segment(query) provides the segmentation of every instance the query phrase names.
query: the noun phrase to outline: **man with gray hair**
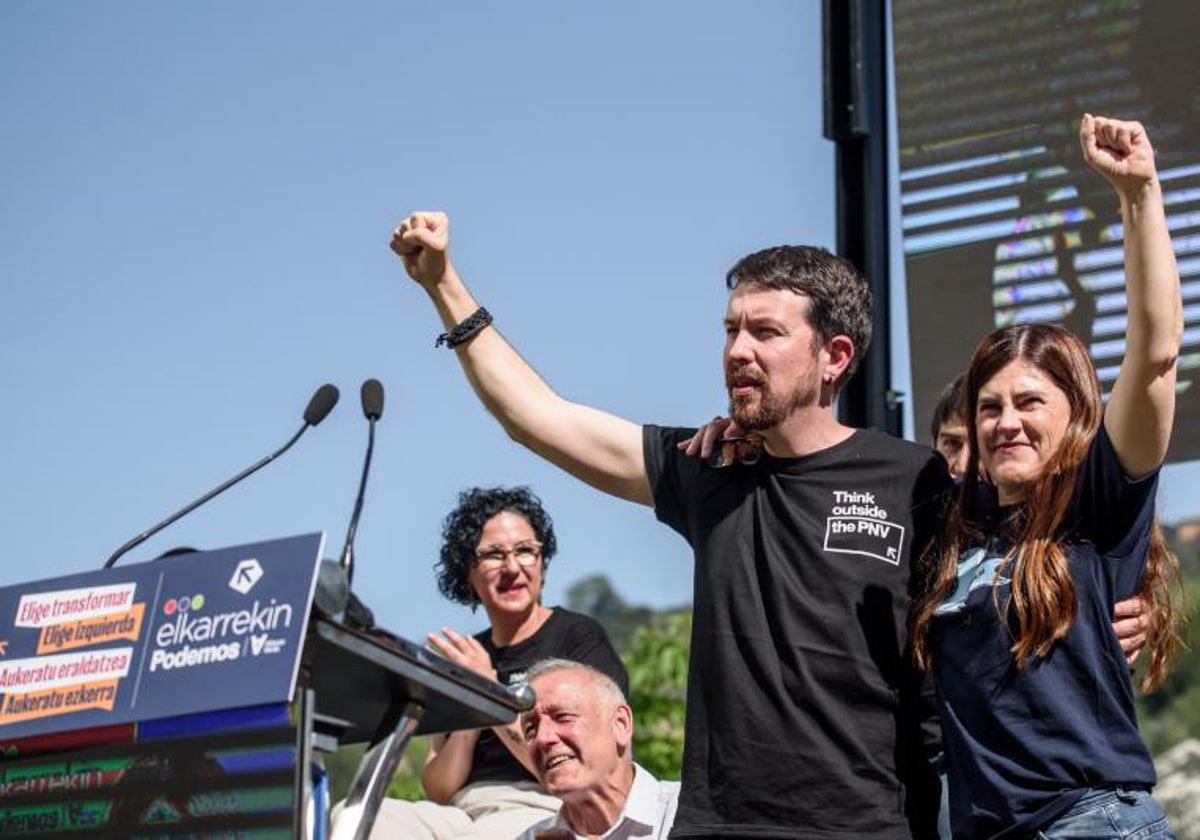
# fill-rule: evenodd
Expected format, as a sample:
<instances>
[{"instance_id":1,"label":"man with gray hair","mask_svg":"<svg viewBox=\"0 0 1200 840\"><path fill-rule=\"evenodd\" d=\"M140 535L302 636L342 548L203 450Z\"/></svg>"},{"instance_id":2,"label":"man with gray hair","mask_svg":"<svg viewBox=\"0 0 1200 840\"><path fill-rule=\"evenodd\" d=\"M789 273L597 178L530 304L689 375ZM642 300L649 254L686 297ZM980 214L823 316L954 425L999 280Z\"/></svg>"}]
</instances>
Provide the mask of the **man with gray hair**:
<instances>
[{"instance_id":1,"label":"man with gray hair","mask_svg":"<svg viewBox=\"0 0 1200 840\"><path fill-rule=\"evenodd\" d=\"M521 724L530 758L544 790L564 801L557 815L531 826L521 840L545 840L580 837L600 837L610 840L629 838L666 838L674 819L679 783L661 782L632 760L633 713L620 689L612 679L594 668L565 659L547 659L535 664L526 675L537 696L535 706L523 716Z\"/></svg>"}]
</instances>

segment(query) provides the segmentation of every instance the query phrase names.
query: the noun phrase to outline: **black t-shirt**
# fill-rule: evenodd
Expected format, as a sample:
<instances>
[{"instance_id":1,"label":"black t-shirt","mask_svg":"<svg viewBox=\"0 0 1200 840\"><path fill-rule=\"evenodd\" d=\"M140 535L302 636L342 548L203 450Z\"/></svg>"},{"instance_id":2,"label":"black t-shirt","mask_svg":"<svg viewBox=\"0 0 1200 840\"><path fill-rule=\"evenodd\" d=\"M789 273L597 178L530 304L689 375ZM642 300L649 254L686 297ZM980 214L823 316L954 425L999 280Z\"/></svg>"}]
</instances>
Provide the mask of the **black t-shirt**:
<instances>
[{"instance_id":1,"label":"black t-shirt","mask_svg":"<svg viewBox=\"0 0 1200 840\"><path fill-rule=\"evenodd\" d=\"M603 628L590 617L556 607L551 615L530 638L515 644L498 648L492 643L490 629L474 635L488 653L497 672L497 680L506 685L516 685L524 682L527 669L540 660L550 658L570 659L590 666L613 678L627 696L629 688L626 670ZM474 750L471 771L465 784L483 781L503 782L536 781L535 777L514 757L490 728L481 732Z\"/></svg>"},{"instance_id":2,"label":"black t-shirt","mask_svg":"<svg viewBox=\"0 0 1200 840\"><path fill-rule=\"evenodd\" d=\"M672 836L819 837L907 837L933 830L937 789L921 744L921 680L907 657L907 619L913 583L910 567L943 510L945 491L951 486L944 460L932 451L873 430L857 431L840 444L802 458L778 459L765 455L755 464L712 469L676 449L692 431L644 427L645 457L658 518L687 538L695 554L692 648L689 670L682 791Z\"/></svg>"}]
</instances>

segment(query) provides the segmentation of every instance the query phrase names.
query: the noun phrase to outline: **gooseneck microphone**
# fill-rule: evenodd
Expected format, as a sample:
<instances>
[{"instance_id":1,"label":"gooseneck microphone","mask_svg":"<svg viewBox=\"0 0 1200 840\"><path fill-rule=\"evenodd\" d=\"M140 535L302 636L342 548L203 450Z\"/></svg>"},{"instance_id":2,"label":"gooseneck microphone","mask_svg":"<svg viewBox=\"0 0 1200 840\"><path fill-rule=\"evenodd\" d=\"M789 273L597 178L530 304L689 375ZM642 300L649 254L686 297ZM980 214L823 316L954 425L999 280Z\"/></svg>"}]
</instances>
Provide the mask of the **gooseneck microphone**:
<instances>
[{"instance_id":1,"label":"gooseneck microphone","mask_svg":"<svg viewBox=\"0 0 1200 840\"><path fill-rule=\"evenodd\" d=\"M198 499L127 542L114 552L105 563L103 568L111 568L120 557L190 512L249 476L280 456L295 444L301 436L309 427L318 425L333 409L339 398L339 390L333 384L323 384L312 396L303 414L303 425L282 447Z\"/></svg>"},{"instance_id":2,"label":"gooseneck microphone","mask_svg":"<svg viewBox=\"0 0 1200 840\"><path fill-rule=\"evenodd\" d=\"M361 388L361 400L363 413L369 423L367 448L357 496L347 533L345 544L340 559L340 566L345 571L348 584L353 580L353 544L359 519L361 515L372 456L375 437L375 424L382 417L384 402L384 392L382 384L375 378L365 380Z\"/></svg>"}]
</instances>

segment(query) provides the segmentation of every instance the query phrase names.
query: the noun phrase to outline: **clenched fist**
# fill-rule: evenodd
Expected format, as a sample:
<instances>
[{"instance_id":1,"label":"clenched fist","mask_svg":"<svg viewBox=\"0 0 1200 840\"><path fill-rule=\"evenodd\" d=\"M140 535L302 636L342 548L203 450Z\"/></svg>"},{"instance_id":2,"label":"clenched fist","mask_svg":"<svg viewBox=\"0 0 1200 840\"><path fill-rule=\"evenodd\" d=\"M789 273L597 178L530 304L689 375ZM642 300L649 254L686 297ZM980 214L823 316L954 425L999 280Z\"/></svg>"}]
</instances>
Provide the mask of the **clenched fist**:
<instances>
[{"instance_id":1,"label":"clenched fist","mask_svg":"<svg viewBox=\"0 0 1200 840\"><path fill-rule=\"evenodd\" d=\"M444 212L421 212L410 214L392 233L391 248L402 260L406 271L412 279L427 289L437 284L445 277L448 259L449 219Z\"/></svg>"},{"instance_id":2,"label":"clenched fist","mask_svg":"<svg viewBox=\"0 0 1200 840\"><path fill-rule=\"evenodd\" d=\"M1139 122L1118 120L1084 114L1080 129L1080 140L1085 160L1095 170L1109 181L1123 199L1135 199L1143 188L1157 178L1154 156L1147 134Z\"/></svg>"}]
</instances>

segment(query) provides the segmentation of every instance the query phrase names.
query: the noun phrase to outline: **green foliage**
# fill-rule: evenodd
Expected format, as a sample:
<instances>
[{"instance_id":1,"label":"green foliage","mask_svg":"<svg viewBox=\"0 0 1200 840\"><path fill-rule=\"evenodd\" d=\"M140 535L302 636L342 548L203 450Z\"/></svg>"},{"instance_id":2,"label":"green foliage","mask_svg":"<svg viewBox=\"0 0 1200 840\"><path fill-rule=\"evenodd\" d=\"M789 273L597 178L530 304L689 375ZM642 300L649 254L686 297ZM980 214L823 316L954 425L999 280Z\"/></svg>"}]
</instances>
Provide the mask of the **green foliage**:
<instances>
[{"instance_id":1,"label":"green foliage","mask_svg":"<svg viewBox=\"0 0 1200 840\"><path fill-rule=\"evenodd\" d=\"M357 767L365 750L364 744L357 744L342 747L332 754L325 756L323 762L329 780L330 802L337 802L344 799Z\"/></svg>"},{"instance_id":2,"label":"green foliage","mask_svg":"<svg viewBox=\"0 0 1200 840\"><path fill-rule=\"evenodd\" d=\"M637 761L660 779L679 780L683 754L684 732L684 709L690 644L691 611L681 610L672 613L655 615L649 624L638 629L634 634L624 659L630 678L630 701L635 717L634 755Z\"/></svg>"},{"instance_id":3,"label":"green foliage","mask_svg":"<svg viewBox=\"0 0 1200 840\"><path fill-rule=\"evenodd\" d=\"M615 647L622 654L630 679L630 702L635 714L634 754L637 761L660 779L678 780L682 761L685 693L690 645L691 613L688 607L662 611L626 604L603 574L580 580L568 590L568 608L590 615L604 627Z\"/></svg>"},{"instance_id":4,"label":"green foliage","mask_svg":"<svg viewBox=\"0 0 1200 840\"><path fill-rule=\"evenodd\" d=\"M424 765L429 745L428 738L412 738L405 752L404 757L387 790L387 797L413 801L420 801L426 798L420 781L421 771Z\"/></svg>"},{"instance_id":5,"label":"green foliage","mask_svg":"<svg viewBox=\"0 0 1200 840\"><path fill-rule=\"evenodd\" d=\"M1167 680L1152 694L1146 697L1138 696L1139 720L1143 735L1153 754L1158 755L1187 738L1200 738L1200 577L1192 577L1187 583L1187 602L1190 618L1183 635L1187 646L1181 653ZM1196 544L1185 544L1176 548L1194 549ZM1181 561L1185 552L1180 551Z\"/></svg>"},{"instance_id":6,"label":"green foliage","mask_svg":"<svg viewBox=\"0 0 1200 840\"><path fill-rule=\"evenodd\" d=\"M587 615L595 619L604 627L617 651L622 652L627 649L637 629L649 623L655 614L650 608L629 606L615 590L605 575L595 575L576 582L567 591L567 609Z\"/></svg>"},{"instance_id":7,"label":"green foliage","mask_svg":"<svg viewBox=\"0 0 1200 840\"><path fill-rule=\"evenodd\" d=\"M428 749L428 738L421 737L412 739L407 746L399 767L387 790L387 797L408 800L421 800L425 798L420 781L420 771L423 766ZM357 744L343 747L333 754L325 757L324 764L329 777L331 802L337 802L344 798L365 750L365 745Z\"/></svg>"}]
</instances>

